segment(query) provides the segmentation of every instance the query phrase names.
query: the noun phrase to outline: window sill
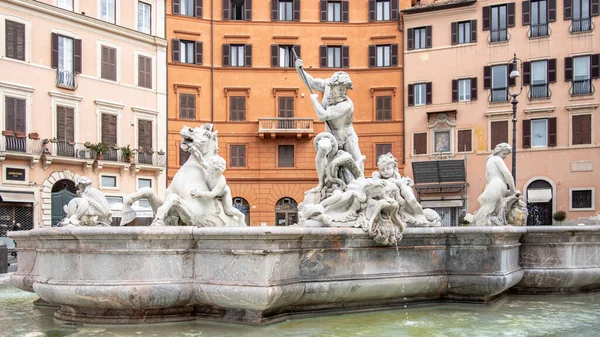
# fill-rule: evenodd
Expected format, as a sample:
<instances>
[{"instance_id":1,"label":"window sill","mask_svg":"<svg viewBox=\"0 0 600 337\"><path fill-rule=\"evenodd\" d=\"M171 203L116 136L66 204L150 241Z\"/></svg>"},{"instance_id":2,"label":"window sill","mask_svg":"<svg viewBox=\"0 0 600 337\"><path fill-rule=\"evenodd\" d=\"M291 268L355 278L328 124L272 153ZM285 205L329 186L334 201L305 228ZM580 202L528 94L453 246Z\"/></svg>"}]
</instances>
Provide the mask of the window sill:
<instances>
[{"instance_id":1,"label":"window sill","mask_svg":"<svg viewBox=\"0 0 600 337\"><path fill-rule=\"evenodd\" d=\"M569 208L569 211L574 212L586 212L595 211L595 208Z\"/></svg>"},{"instance_id":2,"label":"window sill","mask_svg":"<svg viewBox=\"0 0 600 337\"><path fill-rule=\"evenodd\" d=\"M538 36L532 37L534 36L528 36L529 42L534 42L542 40L549 40L549 39L551 35L549 33L548 35Z\"/></svg>"},{"instance_id":3,"label":"window sill","mask_svg":"<svg viewBox=\"0 0 600 337\"><path fill-rule=\"evenodd\" d=\"M490 108L505 107L509 107L510 105L510 101L492 102L488 101L488 107Z\"/></svg>"},{"instance_id":4,"label":"window sill","mask_svg":"<svg viewBox=\"0 0 600 337\"><path fill-rule=\"evenodd\" d=\"M593 99L594 97L594 93L590 93L588 94L574 95L570 95L569 97L569 101L575 101Z\"/></svg>"},{"instance_id":5,"label":"window sill","mask_svg":"<svg viewBox=\"0 0 600 337\"><path fill-rule=\"evenodd\" d=\"M572 31L568 32L570 33L570 37L578 37L590 35L590 36L593 35L594 30L592 28L591 30L583 31L574 32Z\"/></svg>"},{"instance_id":6,"label":"window sill","mask_svg":"<svg viewBox=\"0 0 600 337\"><path fill-rule=\"evenodd\" d=\"M509 44L510 40L511 39L506 39L508 40L496 41L488 41L489 46L491 47L496 46L500 46Z\"/></svg>"}]
</instances>

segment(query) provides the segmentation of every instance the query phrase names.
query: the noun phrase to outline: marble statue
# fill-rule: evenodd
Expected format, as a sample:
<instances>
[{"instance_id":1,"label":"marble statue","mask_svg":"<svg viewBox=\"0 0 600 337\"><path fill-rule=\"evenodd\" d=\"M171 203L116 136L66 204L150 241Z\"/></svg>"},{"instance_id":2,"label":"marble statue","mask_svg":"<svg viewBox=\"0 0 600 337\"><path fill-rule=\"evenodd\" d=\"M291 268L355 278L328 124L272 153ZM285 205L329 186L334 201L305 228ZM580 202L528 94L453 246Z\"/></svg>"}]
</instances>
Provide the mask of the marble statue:
<instances>
[{"instance_id":1,"label":"marble statue","mask_svg":"<svg viewBox=\"0 0 600 337\"><path fill-rule=\"evenodd\" d=\"M78 197L70 200L68 204L63 207L67 217L60 222L58 226L110 226L112 220L112 216L109 204L104 194L97 189L92 187L92 183L90 179L86 177L81 177L76 180L76 185L78 189L77 193Z\"/></svg>"},{"instance_id":2,"label":"marble statue","mask_svg":"<svg viewBox=\"0 0 600 337\"><path fill-rule=\"evenodd\" d=\"M441 220L437 212L431 209L423 209L417 200L411 188L415 185L410 177L402 177L399 172L397 159L390 153L379 156L377 164L379 171L374 172L371 176L375 179L385 179L396 185L399 190L397 197L401 206L400 214L401 218L408 226L421 227L426 227L441 226Z\"/></svg>"},{"instance_id":3,"label":"marble statue","mask_svg":"<svg viewBox=\"0 0 600 337\"><path fill-rule=\"evenodd\" d=\"M244 215L232 207L231 193L222 174L225 168L225 160L218 155L218 143L217 134L211 123L205 123L200 127L192 128L184 126L180 132L182 139L179 148L191 154L188 160L178 171L166 191L166 197L162 199L153 192L152 188L147 187L139 189L136 193L124 198L122 213L121 225L125 225L134 220L136 216L135 212L131 207L134 202L144 198L148 199L155 215L151 226L171 226L184 225L202 227L235 226L245 226Z\"/></svg>"},{"instance_id":4,"label":"marble statue","mask_svg":"<svg viewBox=\"0 0 600 337\"><path fill-rule=\"evenodd\" d=\"M516 190L513 178L504 160L511 152L510 144L505 143L500 143L495 148L490 156L488 156L486 166L486 179L487 183L483 192L478 199L481 208L473 214L473 220L471 224L475 226L503 226L507 225L522 226L526 224L527 214L527 209L525 200L520 191Z\"/></svg>"}]
</instances>

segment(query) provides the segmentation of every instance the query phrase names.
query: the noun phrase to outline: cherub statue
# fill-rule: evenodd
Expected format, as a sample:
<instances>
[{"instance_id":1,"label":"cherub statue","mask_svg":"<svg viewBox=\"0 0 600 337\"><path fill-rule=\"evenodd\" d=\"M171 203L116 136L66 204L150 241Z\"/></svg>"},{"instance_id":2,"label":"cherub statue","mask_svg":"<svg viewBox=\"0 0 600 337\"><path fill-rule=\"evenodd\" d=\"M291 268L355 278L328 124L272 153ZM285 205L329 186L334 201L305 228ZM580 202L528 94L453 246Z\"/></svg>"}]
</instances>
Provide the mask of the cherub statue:
<instances>
[{"instance_id":1,"label":"cherub statue","mask_svg":"<svg viewBox=\"0 0 600 337\"><path fill-rule=\"evenodd\" d=\"M224 213L230 216L236 217L241 224L245 224L245 215L233 206L231 190L230 189L223 174L226 168L226 161L218 155L213 156L208 163L204 160L201 152L195 148L190 148L190 152L197 161L204 173L206 180L205 182L208 187L209 191L206 191L199 187L194 188L190 193L194 197L214 199L220 199Z\"/></svg>"},{"instance_id":2,"label":"cherub statue","mask_svg":"<svg viewBox=\"0 0 600 337\"><path fill-rule=\"evenodd\" d=\"M92 187L92 183L90 179L86 177L79 177L76 184L78 189L77 193L79 197L71 200L68 204L64 206L64 210L67 215L67 217L59 223L59 226L109 226L112 221L112 215L110 211L110 207L106 198L102 192Z\"/></svg>"},{"instance_id":3,"label":"cherub statue","mask_svg":"<svg viewBox=\"0 0 600 337\"><path fill-rule=\"evenodd\" d=\"M403 221L412 226L439 226L439 215L434 211L430 209L424 210L417 200L412 190L414 184L411 178L406 176L403 178L399 172L397 159L390 153L379 156L377 164L379 171L372 174L373 179L382 179L387 180L395 184L401 193L397 196L399 204L403 207L400 212Z\"/></svg>"}]
</instances>

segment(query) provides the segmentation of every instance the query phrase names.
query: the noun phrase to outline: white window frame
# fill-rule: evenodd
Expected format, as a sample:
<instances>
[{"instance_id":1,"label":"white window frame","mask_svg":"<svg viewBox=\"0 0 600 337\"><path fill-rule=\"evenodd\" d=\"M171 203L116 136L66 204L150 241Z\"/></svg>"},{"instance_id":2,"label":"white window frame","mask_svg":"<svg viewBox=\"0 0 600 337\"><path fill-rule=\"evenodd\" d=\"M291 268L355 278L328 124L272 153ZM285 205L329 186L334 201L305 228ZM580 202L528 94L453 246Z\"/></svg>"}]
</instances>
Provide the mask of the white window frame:
<instances>
[{"instance_id":1,"label":"white window frame","mask_svg":"<svg viewBox=\"0 0 600 337\"><path fill-rule=\"evenodd\" d=\"M278 57L279 61L279 67L284 68L290 68L294 66L290 66L290 62L289 55L290 57L289 51L295 47L292 45L278 45L279 49L278 48L279 53Z\"/></svg>"},{"instance_id":2,"label":"white window frame","mask_svg":"<svg viewBox=\"0 0 600 337\"><path fill-rule=\"evenodd\" d=\"M539 60L537 61L531 61L531 80L530 80L532 85L547 84L548 84L548 75L547 77L548 71L548 60ZM545 64L545 71L542 72L543 78L544 78L544 82L536 83L534 81L534 74L538 73L533 70L535 69L534 64L543 64L541 63Z\"/></svg>"},{"instance_id":3,"label":"white window frame","mask_svg":"<svg viewBox=\"0 0 600 337\"><path fill-rule=\"evenodd\" d=\"M343 50L342 46L327 46L327 67L330 68L342 68L343 64L342 56ZM339 63L339 66L336 65Z\"/></svg>"},{"instance_id":4,"label":"white window frame","mask_svg":"<svg viewBox=\"0 0 600 337\"><path fill-rule=\"evenodd\" d=\"M101 173L99 179L99 183L100 189L115 190L119 190L120 186L119 181L119 175L117 174L105 173ZM102 180L103 177L110 177L115 179L115 186L109 186L103 185Z\"/></svg>"},{"instance_id":5,"label":"white window frame","mask_svg":"<svg viewBox=\"0 0 600 337\"><path fill-rule=\"evenodd\" d=\"M55 138L57 137L57 107L62 106L74 108L74 141L78 142L80 135L79 123L81 108L81 102L83 97L73 95L61 92L56 91L52 91L49 93L51 97L52 117L52 137Z\"/></svg>"},{"instance_id":6,"label":"white window frame","mask_svg":"<svg viewBox=\"0 0 600 337\"><path fill-rule=\"evenodd\" d=\"M121 10L120 5L120 1L118 0L112 0L115 2L114 23L113 21L109 21L102 18L102 8L103 2L107 1L111 1L109 0L98 0L98 4L97 8L98 12L98 19L102 21L118 25L120 24L120 16L119 14ZM137 15L137 9L135 12Z\"/></svg>"},{"instance_id":7,"label":"white window frame","mask_svg":"<svg viewBox=\"0 0 600 337\"><path fill-rule=\"evenodd\" d=\"M548 147L548 140L549 136L548 131L548 119L543 118L541 119L531 119L530 122L531 124L530 128L530 133L531 141L530 139L531 147L533 148L537 148ZM541 145L534 145L534 134L533 130L534 126L534 122L537 123L544 122L545 126L546 133L545 136L545 144Z\"/></svg>"},{"instance_id":8,"label":"white window frame","mask_svg":"<svg viewBox=\"0 0 600 337\"><path fill-rule=\"evenodd\" d=\"M458 84L458 101L461 102L466 102L471 101L471 78L462 78L464 79L459 79L457 80ZM461 89L462 91L462 96L461 93ZM466 83L466 85L463 84Z\"/></svg>"},{"instance_id":9,"label":"white window frame","mask_svg":"<svg viewBox=\"0 0 600 337\"><path fill-rule=\"evenodd\" d=\"M426 27L418 27L413 29L413 49L416 50L424 49L426 48L426 44L427 34Z\"/></svg>"},{"instance_id":10,"label":"white window frame","mask_svg":"<svg viewBox=\"0 0 600 337\"><path fill-rule=\"evenodd\" d=\"M154 25L155 22L154 17L155 2L152 0L145 0L143 1L138 1L134 3L135 7L134 16L134 21L137 32L138 31L146 34L153 35L153 32L155 32ZM148 26L149 32L146 32L139 30L139 15L138 17L139 5L141 3L147 5L150 7L150 15L149 19L150 21Z\"/></svg>"},{"instance_id":11,"label":"white window frame","mask_svg":"<svg viewBox=\"0 0 600 337\"><path fill-rule=\"evenodd\" d=\"M572 77L573 81L582 80L590 80L591 78L590 69L591 57L588 55L585 55L581 56L574 56L573 59L573 75ZM576 76L577 70L582 66L577 66L577 64L576 60L584 60L582 59L586 59L586 65L583 67L586 71L585 78L576 78Z\"/></svg>"},{"instance_id":12,"label":"white window frame","mask_svg":"<svg viewBox=\"0 0 600 337\"><path fill-rule=\"evenodd\" d=\"M595 211L595 188L593 187L584 187L580 188L569 188L569 211ZM573 201L572 196L572 192L575 191L589 191L587 190L591 190L591 208L573 208L572 201Z\"/></svg>"},{"instance_id":13,"label":"white window frame","mask_svg":"<svg viewBox=\"0 0 600 337\"><path fill-rule=\"evenodd\" d=\"M327 21L330 22L341 22L342 20L342 2L340 1L328 1L327 4Z\"/></svg>"},{"instance_id":14,"label":"white window frame","mask_svg":"<svg viewBox=\"0 0 600 337\"><path fill-rule=\"evenodd\" d=\"M426 96L427 84L425 83L417 83L419 84L414 84L414 91L413 96L414 102L414 106L417 106L426 105ZM423 101L421 103L420 98L418 103L417 101L417 97L421 98L420 94L418 97L417 92L417 91L422 92ZM421 89L417 90L417 88L422 88L422 91Z\"/></svg>"},{"instance_id":15,"label":"white window frame","mask_svg":"<svg viewBox=\"0 0 600 337\"><path fill-rule=\"evenodd\" d=\"M454 150L454 134L453 130L448 128L449 129L437 129L432 131L431 134L431 139L430 144L431 142L432 155L441 154L439 153L448 154L452 154ZM448 135L448 151L436 151L436 146L435 142L436 140L435 136L439 133L447 133Z\"/></svg>"},{"instance_id":16,"label":"white window frame","mask_svg":"<svg viewBox=\"0 0 600 337\"><path fill-rule=\"evenodd\" d=\"M31 45L31 40L32 22L21 18L6 14L0 13L0 59L8 61L26 63L30 63L32 50ZM25 25L25 60L20 60L6 57L6 20L7 20L23 24Z\"/></svg>"},{"instance_id":17,"label":"white window frame","mask_svg":"<svg viewBox=\"0 0 600 337\"><path fill-rule=\"evenodd\" d=\"M32 87L6 82L0 81L0 125L4 130L6 116L5 107L6 97L12 97L20 99L24 99L26 102L26 133L29 133L32 128L32 114L33 96L34 88Z\"/></svg>"},{"instance_id":18,"label":"white window frame","mask_svg":"<svg viewBox=\"0 0 600 337\"><path fill-rule=\"evenodd\" d=\"M121 133L123 128L122 125L122 110L124 105L119 103L101 100L95 100L96 107L97 123L97 142L102 142L102 114L109 114L117 116L117 144L120 145L122 140Z\"/></svg>"},{"instance_id":19,"label":"white window frame","mask_svg":"<svg viewBox=\"0 0 600 337\"><path fill-rule=\"evenodd\" d=\"M3 165L2 166L2 173L1 171L2 176L0 178L0 182L4 185L24 185L29 186L30 178L30 168L29 166L19 165L9 164L5 164ZM6 172L8 168L23 169L25 170L25 179L24 181L20 181L6 180Z\"/></svg>"},{"instance_id":20,"label":"white window frame","mask_svg":"<svg viewBox=\"0 0 600 337\"><path fill-rule=\"evenodd\" d=\"M54 6L64 9L69 11L78 12L79 8L79 0L54 0ZM61 7L61 2L66 2L71 2L72 6L72 8L66 8L62 6Z\"/></svg>"},{"instance_id":21,"label":"white window frame","mask_svg":"<svg viewBox=\"0 0 600 337\"><path fill-rule=\"evenodd\" d=\"M230 65L233 67L245 67L245 45L241 44L233 44L231 45L230 46ZM235 56L237 57L234 57L234 49L235 51Z\"/></svg>"},{"instance_id":22,"label":"white window frame","mask_svg":"<svg viewBox=\"0 0 600 337\"><path fill-rule=\"evenodd\" d=\"M134 84L136 88L144 90L149 90L156 91L157 89L156 84L157 80L157 76L156 71L157 71L156 60L155 56L153 54L142 51L134 51L134 65L133 70ZM151 58L152 68L152 87L148 88L142 87L138 85L139 74L138 70L139 64L139 56L143 56L146 57Z\"/></svg>"},{"instance_id":23,"label":"white window frame","mask_svg":"<svg viewBox=\"0 0 600 337\"><path fill-rule=\"evenodd\" d=\"M391 20L391 1L389 0L377 0L375 6L376 4L376 21L386 21Z\"/></svg>"},{"instance_id":24,"label":"white window frame","mask_svg":"<svg viewBox=\"0 0 600 337\"><path fill-rule=\"evenodd\" d=\"M391 65L391 45L376 45L376 66L379 67L390 67Z\"/></svg>"},{"instance_id":25,"label":"white window frame","mask_svg":"<svg viewBox=\"0 0 600 337\"><path fill-rule=\"evenodd\" d=\"M180 40L180 54L179 52L180 57L179 62L187 64L195 64L195 59L196 49L195 51L196 46L195 41L189 40ZM191 60L188 60L187 56L188 50L187 44L191 44L193 50Z\"/></svg>"},{"instance_id":26,"label":"white window frame","mask_svg":"<svg viewBox=\"0 0 600 337\"><path fill-rule=\"evenodd\" d=\"M111 42L103 40L97 40L96 45L97 43L97 53L96 57L97 63L97 79L103 81L114 83L121 83L121 79L122 75L121 76L122 62L122 48L121 46ZM102 46L104 46L116 49L116 81L101 78L102 60Z\"/></svg>"},{"instance_id":27,"label":"white window frame","mask_svg":"<svg viewBox=\"0 0 600 337\"><path fill-rule=\"evenodd\" d=\"M150 186L154 192L155 190L156 192L155 186L156 186L154 177L148 176L136 176L136 184L135 186L137 191L139 188L139 184L140 180L150 180ZM146 208L146 206L142 206L138 203L140 202L138 201L136 202L138 207ZM149 204L148 209L150 206Z\"/></svg>"},{"instance_id":28,"label":"white window frame","mask_svg":"<svg viewBox=\"0 0 600 337\"><path fill-rule=\"evenodd\" d=\"M457 23L457 33L458 35L457 40L457 44L466 44L471 43L471 21L462 21ZM466 32L465 30L468 26L468 30ZM463 40L461 43L461 38L463 38ZM462 28L462 33L461 31Z\"/></svg>"}]
</instances>

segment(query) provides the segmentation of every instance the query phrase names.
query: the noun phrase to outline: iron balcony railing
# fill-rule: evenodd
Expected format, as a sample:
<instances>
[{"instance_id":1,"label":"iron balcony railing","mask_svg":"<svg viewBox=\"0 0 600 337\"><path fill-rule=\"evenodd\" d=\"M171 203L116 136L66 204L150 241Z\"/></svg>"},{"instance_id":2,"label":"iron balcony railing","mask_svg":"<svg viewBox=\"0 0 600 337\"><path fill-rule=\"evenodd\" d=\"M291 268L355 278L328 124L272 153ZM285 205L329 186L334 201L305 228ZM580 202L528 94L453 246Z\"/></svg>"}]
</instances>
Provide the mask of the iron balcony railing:
<instances>
[{"instance_id":1,"label":"iron balcony railing","mask_svg":"<svg viewBox=\"0 0 600 337\"><path fill-rule=\"evenodd\" d=\"M86 143L68 142L69 141L44 140L45 153L54 156L69 158L89 160L100 160L116 162L142 164L156 166L165 166L166 156L164 152L159 153L155 152L149 152L133 153L130 158L125 158L120 148L115 147L111 147L104 153L100 155L95 151L84 144Z\"/></svg>"},{"instance_id":2,"label":"iron balcony railing","mask_svg":"<svg viewBox=\"0 0 600 337\"><path fill-rule=\"evenodd\" d=\"M69 89L75 89L77 88L76 75L77 74L72 71L70 71L61 69L57 69L57 73L56 84L59 87Z\"/></svg>"},{"instance_id":3,"label":"iron balcony railing","mask_svg":"<svg viewBox=\"0 0 600 337\"><path fill-rule=\"evenodd\" d=\"M571 32L582 32L589 31L593 30L594 26L591 17L585 17L583 18L573 18L571 24Z\"/></svg>"},{"instance_id":4,"label":"iron balcony railing","mask_svg":"<svg viewBox=\"0 0 600 337\"><path fill-rule=\"evenodd\" d=\"M531 84L529 90L529 98L532 99L546 98L551 97L551 93L548 83L543 83L545 84Z\"/></svg>"},{"instance_id":5,"label":"iron balcony railing","mask_svg":"<svg viewBox=\"0 0 600 337\"><path fill-rule=\"evenodd\" d=\"M592 83L592 79L586 79L582 80L575 80L571 82L571 95L573 96L582 95L586 95L591 94L595 92L595 89Z\"/></svg>"},{"instance_id":6,"label":"iron balcony railing","mask_svg":"<svg viewBox=\"0 0 600 337\"><path fill-rule=\"evenodd\" d=\"M17 153L29 154L34 155L41 155L43 151L43 147L40 139L31 139L25 136L24 137L12 135L2 135L2 139L0 143L0 152Z\"/></svg>"},{"instance_id":7,"label":"iron balcony railing","mask_svg":"<svg viewBox=\"0 0 600 337\"><path fill-rule=\"evenodd\" d=\"M510 37L506 28L502 29L492 29L490 30L489 41L492 42L508 41Z\"/></svg>"},{"instance_id":8,"label":"iron balcony railing","mask_svg":"<svg viewBox=\"0 0 600 337\"><path fill-rule=\"evenodd\" d=\"M140 164L146 165L159 166L164 167L166 164L166 156L164 152L140 152L140 153L134 153L135 163Z\"/></svg>"},{"instance_id":9,"label":"iron balcony railing","mask_svg":"<svg viewBox=\"0 0 600 337\"><path fill-rule=\"evenodd\" d=\"M531 24L529 30L529 37L538 37L549 36L550 34L550 29L548 23L540 23L538 24Z\"/></svg>"},{"instance_id":10,"label":"iron balcony railing","mask_svg":"<svg viewBox=\"0 0 600 337\"><path fill-rule=\"evenodd\" d=\"M508 90L507 86L504 88L494 88L490 89L490 102L495 102L493 103L500 102L505 102L509 101Z\"/></svg>"},{"instance_id":11,"label":"iron balcony railing","mask_svg":"<svg viewBox=\"0 0 600 337\"><path fill-rule=\"evenodd\" d=\"M314 119L310 118L279 117L277 118L259 118L259 132L291 132L289 133L298 132L314 132L313 125Z\"/></svg>"}]
</instances>

